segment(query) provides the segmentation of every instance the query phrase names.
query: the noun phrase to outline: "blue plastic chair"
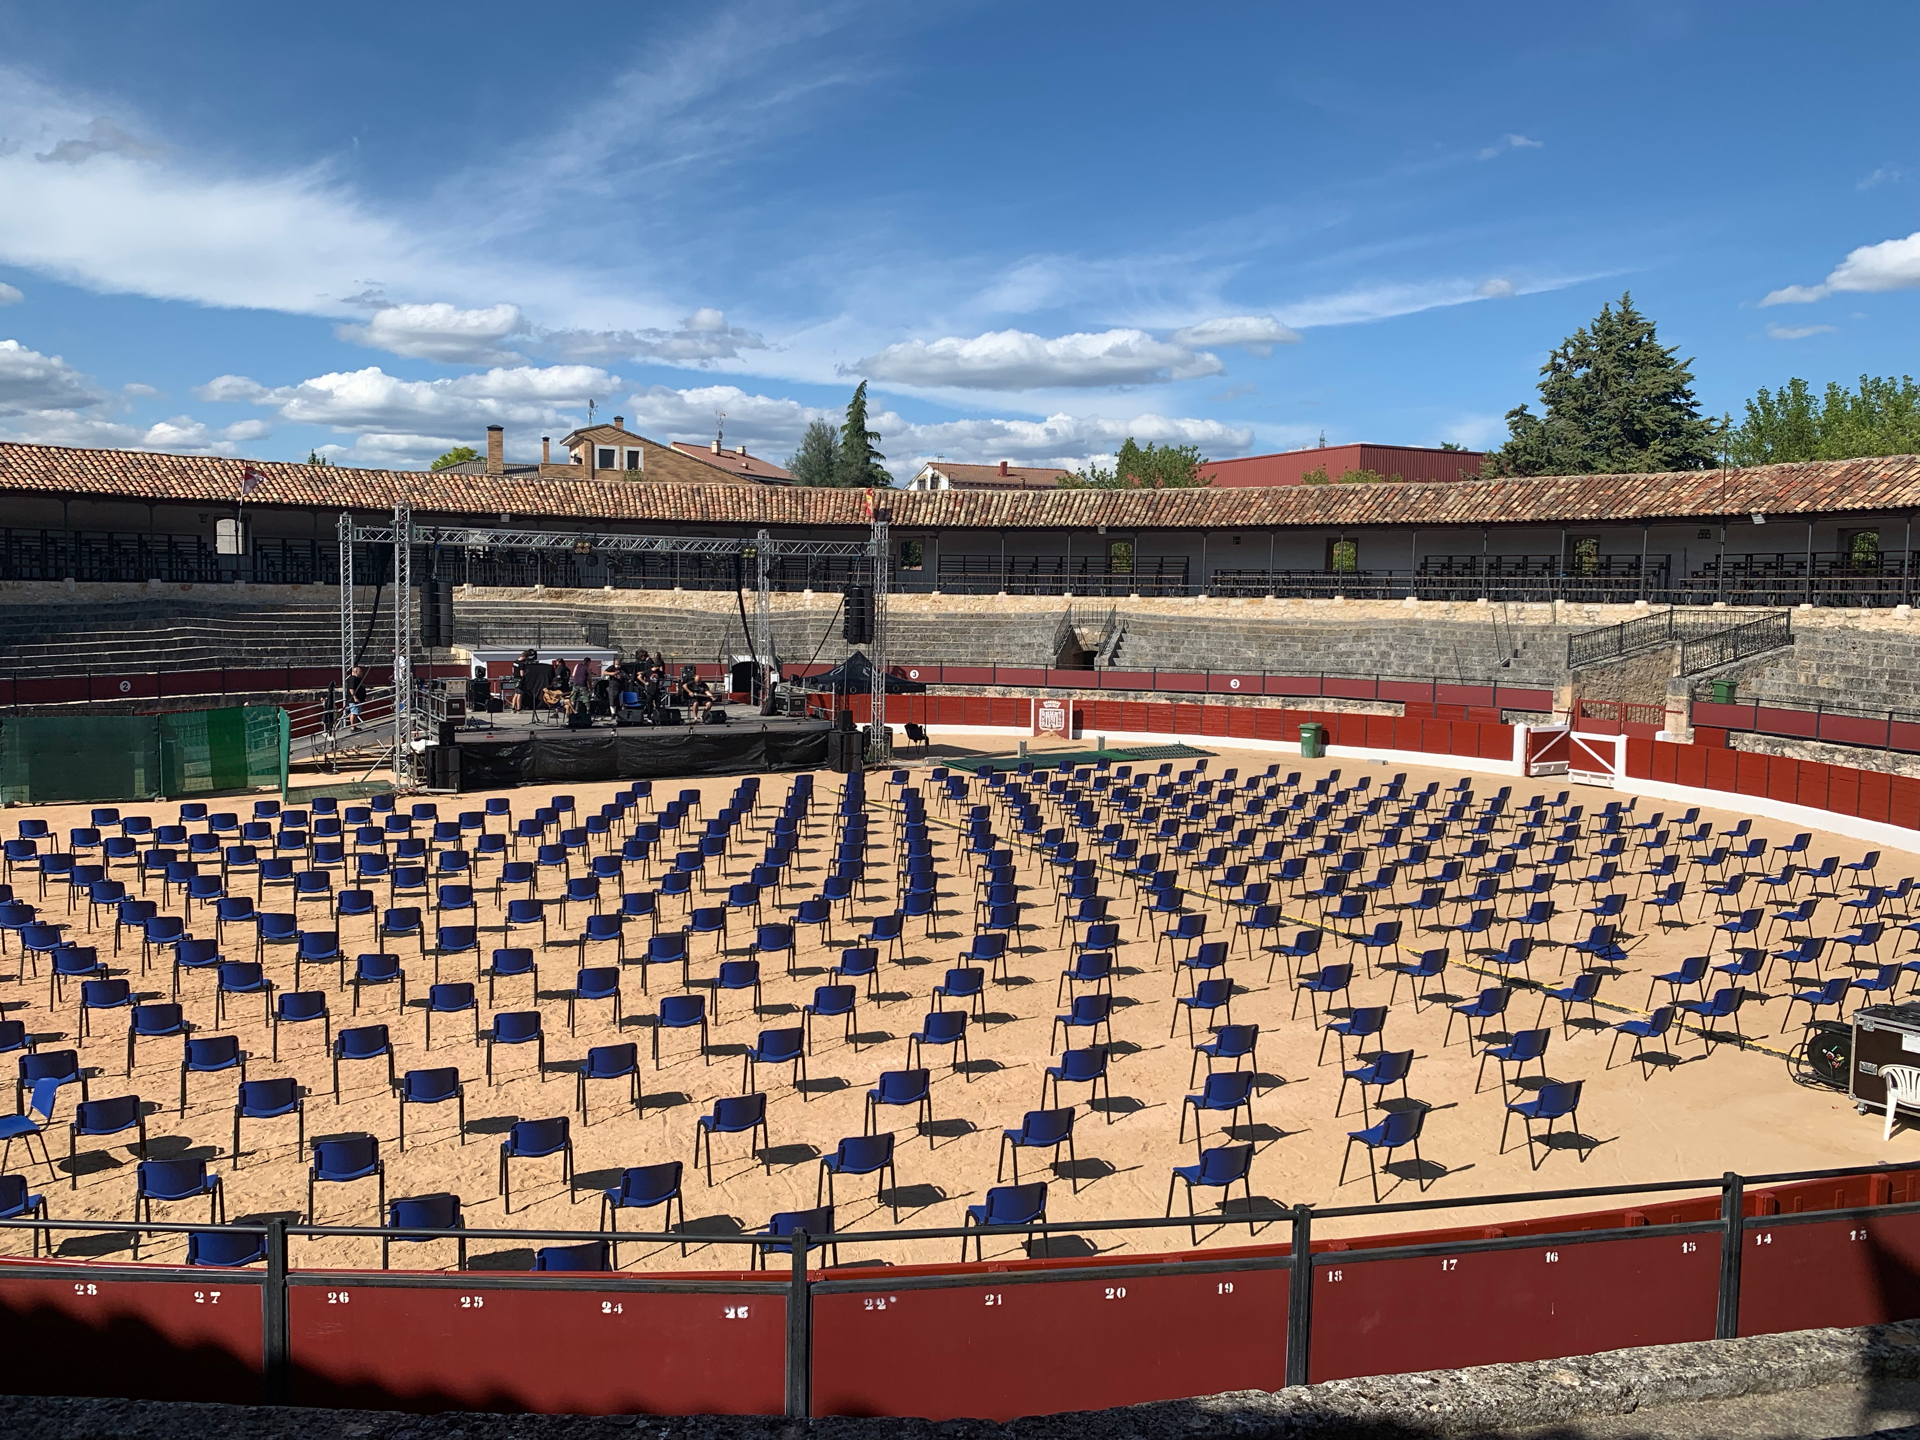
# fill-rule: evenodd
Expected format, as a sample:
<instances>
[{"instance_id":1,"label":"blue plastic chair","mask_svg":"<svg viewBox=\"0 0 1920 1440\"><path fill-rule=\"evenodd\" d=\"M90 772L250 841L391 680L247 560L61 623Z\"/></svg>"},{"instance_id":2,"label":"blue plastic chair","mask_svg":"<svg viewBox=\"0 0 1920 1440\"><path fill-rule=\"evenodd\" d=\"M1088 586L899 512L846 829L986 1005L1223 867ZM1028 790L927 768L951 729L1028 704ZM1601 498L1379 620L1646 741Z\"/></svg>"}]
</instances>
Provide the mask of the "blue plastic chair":
<instances>
[{"instance_id":1,"label":"blue plastic chair","mask_svg":"<svg viewBox=\"0 0 1920 1440\"><path fill-rule=\"evenodd\" d=\"M637 1046L632 1041L590 1048L577 1076L576 1107L581 1115L583 1125L587 1123L587 1081L592 1080L614 1080L624 1078L629 1080L630 1102L637 1111L642 1100Z\"/></svg>"},{"instance_id":2,"label":"blue plastic chair","mask_svg":"<svg viewBox=\"0 0 1920 1440\"><path fill-rule=\"evenodd\" d=\"M923 1053L926 1046L955 1046L952 1068L959 1070L964 1066L968 1081L972 1079L968 1028L969 1014L963 1011L933 1011L926 1014L921 1029L910 1033L907 1039L906 1066L914 1070L916 1055Z\"/></svg>"},{"instance_id":3,"label":"blue plastic chair","mask_svg":"<svg viewBox=\"0 0 1920 1440\"><path fill-rule=\"evenodd\" d=\"M238 1097L234 1113L232 1156L235 1170L239 1167L242 1154L240 1143L242 1119L270 1119L292 1114L297 1117L297 1150L304 1150L304 1092L295 1080L283 1077L265 1080L242 1081L238 1088Z\"/></svg>"},{"instance_id":4,"label":"blue plastic chair","mask_svg":"<svg viewBox=\"0 0 1920 1440\"><path fill-rule=\"evenodd\" d=\"M1111 1015L1114 997L1106 992L1073 996L1068 1014L1055 1016L1053 1032L1050 1041L1050 1054L1059 1043L1061 1031L1065 1030L1070 1040L1075 1030L1084 1029L1090 1032L1089 1038L1098 1044L1100 1030L1105 1027L1108 1041L1111 1045Z\"/></svg>"},{"instance_id":5,"label":"blue plastic chair","mask_svg":"<svg viewBox=\"0 0 1920 1440\"><path fill-rule=\"evenodd\" d=\"M766 1117L767 1097L763 1092L716 1099L711 1113L697 1117L693 1163L699 1166L703 1142L705 1147L707 1184L712 1185L712 1152L713 1136L720 1134L750 1133L750 1155L758 1155L770 1176L771 1163L764 1153L770 1144ZM757 1132L763 1144L753 1148L751 1138Z\"/></svg>"},{"instance_id":6,"label":"blue plastic chair","mask_svg":"<svg viewBox=\"0 0 1920 1440\"><path fill-rule=\"evenodd\" d=\"M682 1190L683 1166L678 1160L622 1169L619 1185L602 1191L600 1228L605 1231L618 1231L618 1213L624 1209L647 1209L657 1206L665 1206L661 1231L673 1231L674 1204L679 1206L681 1230L685 1230L686 1220ZM610 1242L614 1255L613 1268L617 1268L617 1242ZM688 1252L684 1242L681 1247L683 1256Z\"/></svg>"},{"instance_id":7,"label":"blue plastic chair","mask_svg":"<svg viewBox=\"0 0 1920 1440\"><path fill-rule=\"evenodd\" d=\"M1561 1118L1569 1119L1568 1133L1573 1139L1583 1164L1591 1147L1583 1142L1578 1130L1577 1110L1584 1081L1549 1082L1527 1099L1507 1103L1499 1153L1505 1153L1511 1119L1516 1115L1521 1116L1526 1131L1531 1169L1537 1171L1544 1157L1536 1158L1535 1144L1549 1150L1553 1147L1554 1123ZM1534 1125L1543 1121L1546 1128L1540 1135L1535 1134Z\"/></svg>"},{"instance_id":8,"label":"blue plastic chair","mask_svg":"<svg viewBox=\"0 0 1920 1440\"><path fill-rule=\"evenodd\" d=\"M807 1031L804 1026L760 1031L754 1044L743 1055L742 1093L753 1093L756 1089L757 1067L763 1064L789 1064L793 1065L792 1084L801 1092L803 1101L809 1098L807 1091L806 1057L808 1052Z\"/></svg>"},{"instance_id":9,"label":"blue plastic chair","mask_svg":"<svg viewBox=\"0 0 1920 1440\"><path fill-rule=\"evenodd\" d=\"M335 1104L340 1104L340 1067L343 1062L386 1058L389 1089L395 1081L395 1056L388 1027L382 1023L345 1029L333 1040L333 1082Z\"/></svg>"},{"instance_id":10,"label":"blue plastic chair","mask_svg":"<svg viewBox=\"0 0 1920 1440\"><path fill-rule=\"evenodd\" d=\"M403 1075L395 1088L398 1103L399 1123L399 1148L404 1152L407 1109L409 1105L432 1105L452 1101L457 1106L457 1131L462 1145L466 1144L466 1131L463 1078L456 1067L409 1070Z\"/></svg>"},{"instance_id":11,"label":"blue plastic chair","mask_svg":"<svg viewBox=\"0 0 1920 1440\"><path fill-rule=\"evenodd\" d=\"M78 1189L77 1141L82 1137L98 1138L120 1134L132 1129L137 1132L136 1151L143 1160L147 1157L147 1136L142 1102L137 1095L126 1095L99 1100L83 1100L76 1106L74 1118L69 1125L69 1163L71 1188ZM4 1137L10 1140L14 1137L8 1134Z\"/></svg>"},{"instance_id":12,"label":"blue plastic chair","mask_svg":"<svg viewBox=\"0 0 1920 1440\"><path fill-rule=\"evenodd\" d=\"M996 1227L1029 1227L1045 1223L1047 1186L1043 1181L1024 1184L989 1188L984 1204L967 1206L962 1229ZM984 1233L977 1233L969 1237L963 1235L961 1261L965 1262L968 1237L973 1240L977 1260L983 1261ZM1036 1233L1029 1228L1026 1245L1031 1249Z\"/></svg>"},{"instance_id":13,"label":"blue plastic chair","mask_svg":"<svg viewBox=\"0 0 1920 1440\"><path fill-rule=\"evenodd\" d=\"M1473 1001L1451 1006L1446 1030L1443 1034L1443 1048L1450 1040L1451 1027L1455 1018L1462 1018L1466 1023L1470 1053L1475 1039L1484 1037L1486 1022L1504 1015L1513 991L1506 986L1484 988ZM1475 1032L1472 1025L1476 1021L1482 1022L1480 1032Z\"/></svg>"},{"instance_id":14,"label":"blue plastic chair","mask_svg":"<svg viewBox=\"0 0 1920 1440\"><path fill-rule=\"evenodd\" d=\"M462 1203L458 1195L442 1192L420 1196L397 1198L388 1202L385 1231L411 1230L464 1231L465 1227ZM395 1243L434 1243L436 1236L382 1233L381 1269L389 1269L391 1245ZM465 1270L467 1244L464 1234L455 1237L457 1270Z\"/></svg>"},{"instance_id":15,"label":"blue plastic chair","mask_svg":"<svg viewBox=\"0 0 1920 1440\"><path fill-rule=\"evenodd\" d=\"M1068 1151L1070 1169L1069 1174L1075 1194L1078 1186L1078 1166L1073 1137L1075 1109L1067 1108L1026 1112L1021 1127L1004 1130L995 1180L1003 1180L1007 1153L1011 1150L1013 1158L1013 1180L1016 1185L1020 1183L1018 1171L1020 1150L1026 1147L1053 1151L1056 1174L1058 1166L1058 1147L1064 1144Z\"/></svg>"},{"instance_id":16,"label":"blue plastic chair","mask_svg":"<svg viewBox=\"0 0 1920 1440\"><path fill-rule=\"evenodd\" d=\"M1356 1132L1350 1132L1338 1183L1344 1186L1347 1167L1354 1144L1359 1143L1366 1149L1375 1204L1379 1203L1378 1175L1380 1168L1391 1168L1393 1151L1411 1145L1415 1156L1415 1179L1423 1193L1430 1182L1418 1147L1427 1111L1425 1107L1388 1111L1380 1123ZM1384 1162L1378 1158L1383 1151L1385 1155Z\"/></svg>"},{"instance_id":17,"label":"blue plastic chair","mask_svg":"<svg viewBox=\"0 0 1920 1440\"><path fill-rule=\"evenodd\" d=\"M385 1208L385 1173L376 1138L370 1134L356 1133L325 1139L317 1139L312 1144L312 1162L309 1170L306 1213L309 1223L316 1223L314 1203L315 1188L318 1183L350 1183L369 1178L375 1179L377 1187L376 1225Z\"/></svg>"},{"instance_id":18,"label":"blue plastic chair","mask_svg":"<svg viewBox=\"0 0 1920 1440\"><path fill-rule=\"evenodd\" d=\"M187 1265L199 1267L236 1268L265 1262L267 1255L266 1237L263 1233L231 1230L208 1231L198 1230L187 1233Z\"/></svg>"},{"instance_id":19,"label":"blue plastic chair","mask_svg":"<svg viewBox=\"0 0 1920 1440\"><path fill-rule=\"evenodd\" d=\"M1382 1035L1389 1013L1389 1006L1354 1007L1345 1019L1331 1021L1322 1027L1322 1039L1317 1064L1323 1064L1326 1041L1330 1035L1339 1038L1339 1062L1344 1066L1347 1062L1345 1043L1349 1038L1359 1042Z\"/></svg>"},{"instance_id":20,"label":"blue plastic chair","mask_svg":"<svg viewBox=\"0 0 1920 1440\"><path fill-rule=\"evenodd\" d=\"M890 1132L841 1138L834 1153L822 1156L816 1184L816 1208L825 1196L825 1207L830 1214L835 1201L834 1186L835 1177L843 1175L877 1175L876 1201L886 1202L892 1190L891 1208L896 1225L899 1218L898 1182L895 1170L895 1135Z\"/></svg>"},{"instance_id":21,"label":"blue plastic chair","mask_svg":"<svg viewBox=\"0 0 1920 1440\"><path fill-rule=\"evenodd\" d=\"M1535 1023L1542 1017L1549 1000L1558 1000L1562 1006L1562 1035L1571 1036L1570 1020L1572 1008L1579 1004L1589 1005L1590 1016L1598 1028L1597 996L1603 977L1598 971L1583 971L1575 976L1572 984L1564 987L1543 988L1540 1010Z\"/></svg>"},{"instance_id":22,"label":"blue plastic chair","mask_svg":"<svg viewBox=\"0 0 1920 1440\"><path fill-rule=\"evenodd\" d=\"M562 1116L535 1120L519 1120L514 1123L501 1144L498 1183L505 1213L511 1213L510 1179L512 1159L543 1158L557 1154L562 1156L562 1179L571 1192L573 1172L573 1152L569 1118Z\"/></svg>"},{"instance_id":23,"label":"blue plastic chair","mask_svg":"<svg viewBox=\"0 0 1920 1440\"><path fill-rule=\"evenodd\" d=\"M930 1072L924 1069L881 1072L875 1088L867 1092L865 1114L865 1133L875 1133L877 1112L880 1106L913 1106L917 1108L916 1126L928 1136L930 1150L933 1146L934 1138L930 1128L933 1120L930 1087Z\"/></svg>"},{"instance_id":24,"label":"blue plastic chair","mask_svg":"<svg viewBox=\"0 0 1920 1440\"><path fill-rule=\"evenodd\" d=\"M1677 1002L1674 1008L1695 1017L1699 1024L1706 1052L1710 1055L1716 1044L1723 1042L1719 1032L1710 1024L1713 1020L1732 1018L1737 1039L1744 1047L1745 1039L1739 1023L1738 1012L1746 997L1746 991L1736 987L1724 987L1705 1000L1682 1000Z\"/></svg>"},{"instance_id":25,"label":"blue plastic chair","mask_svg":"<svg viewBox=\"0 0 1920 1440\"><path fill-rule=\"evenodd\" d=\"M660 1068L660 1037L665 1030L698 1028L700 1032L700 1052L704 1062L710 1064L708 1044L709 1031L705 995L682 995L663 998L655 1025L652 1029L652 1057L656 1070Z\"/></svg>"},{"instance_id":26,"label":"blue plastic chair","mask_svg":"<svg viewBox=\"0 0 1920 1440\"><path fill-rule=\"evenodd\" d=\"M1184 1142L1186 1121L1189 1110L1193 1113L1196 1129L1196 1143L1201 1137L1205 1112L1223 1112L1228 1115L1227 1128L1231 1128L1234 1114L1245 1109L1248 1125L1254 1123L1251 1102L1256 1075L1254 1071L1235 1071L1211 1072L1205 1077L1200 1094L1185 1096L1182 1107L1179 1140Z\"/></svg>"},{"instance_id":27,"label":"blue plastic chair","mask_svg":"<svg viewBox=\"0 0 1920 1440\"><path fill-rule=\"evenodd\" d=\"M169 1203L204 1198L209 1202L209 1224L225 1224L221 1178L216 1174L208 1174L206 1159L141 1160L136 1170L135 1220L136 1224L152 1222L155 1201ZM142 1230L134 1231L133 1256L137 1261Z\"/></svg>"},{"instance_id":28,"label":"blue plastic chair","mask_svg":"<svg viewBox=\"0 0 1920 1440\"><path fill-rule=\"evenodd\" d=\"M647 991L649 971L654 964L679 964L682 969L682 989L690 983L690 950L688 937L684 930L654 934L649 937L647 950L641 964L643 993Z\"/></svg>"},{"instance_id":29,"label":"blue plastic chair","mask_svg":"<svg viewBox=\"0 0 1920 1440\"><path fill-rule=\"evenodd\" d=\"M486 1035L486 1074L489 1087L494 1084L494 1056L496 1047L501 1045L518 1046L532 1044L536 1051L536 1072L543 1085L546 1079L545 1038L541 1011L534 1010L521 1012L499 1012L495 1014L493 1025Z\"/></svg>"},{"instance_id":30,"label":"blue plastic chair","mask_svg":"<svg viewBox=\"0 0 1920 1440\"><path fill-rule=\"evenodd\" d=\"M31 1192L25 1176L10 1174L0 1174L0 1220L15 1220L25 1218L46 1219L48 1214L45 1197ZM33 1258L38 1258L42 1240L42 1230L35 1228L30 1231ZM53 1247L49 1236L48 1249L51 1254Z\"/></svg>"},{"instance_id":31,"label":"blue plastic chair","mask_svg":"<svg viewBox=\"0 0 1920 1440\"><path fill-rule=\"evenodd\" d=\"M1503 1096L1521 1079L1526 1063L1539 1062L1542 1081L1546 1079L1544 1058L1552 1032L1548 1027L1517 1032L1506 1044L1483 1046L1480 1055L1480 1066L1476 1076L1475 1094L1479 1093L1486 1063L1490 1058L1498 1063ZM1505 1067L1510 1063L1516 1068L1510 1078Z\"/></svg>"},{"instance_id":32,"label":"blue plastic chair","mask_svg":"<svg viewBox=\"0 0 1920 1440\"><path fill-rule=\"evenodd\" d=\"M807 1050L810 1055L813 1050L812 1025L815 1019L844 1018L843 1040L858 1051L858 1033L856 1029L856 1002L858 993L855 986L842 984L815 987L813 1001L803 1007ZM940 994L940 987L936 987L936 995Z\"/></svg>"},{"instance_id":33,"label":"blue plastic chair","mask_svg":"<svg viewBox=\"0 0 1920 1440\"><path fill-rule=\"evenodd\" d=\"M576 1033L576 1007L579 1002L611 1001L613 1027L617 1032L621 1023L621 971L616 967L586 967L578 970L575 985L568 995L568 1026L570 1035Z\"/></svg>"},{"instance_id":34,"label":"blue plastic chair","mask_svg":"<svg viewBox=\"0 0 1920 1440\"><path fill-rule=\"evenodd\" d=\"M1255 1146L1248 1144L1209 1147L1201 1150L1198 1163L1191 1166L1174 1166L1170 1178L1166 1215L1171 1217L1175 1184L1185 1181L1190 1218L1196 1215L1192 1193L1196 1187L1219 1188L1222 1192L1222 1212L1230 1198L1230 1186L1238 1182L1244 1186L1250 1235L1256 1228L1250 1184L1250 1170ZM1190 1232L1193 1245L1198 1243L1196 1224Z\"/></svg>"}]
</instances>

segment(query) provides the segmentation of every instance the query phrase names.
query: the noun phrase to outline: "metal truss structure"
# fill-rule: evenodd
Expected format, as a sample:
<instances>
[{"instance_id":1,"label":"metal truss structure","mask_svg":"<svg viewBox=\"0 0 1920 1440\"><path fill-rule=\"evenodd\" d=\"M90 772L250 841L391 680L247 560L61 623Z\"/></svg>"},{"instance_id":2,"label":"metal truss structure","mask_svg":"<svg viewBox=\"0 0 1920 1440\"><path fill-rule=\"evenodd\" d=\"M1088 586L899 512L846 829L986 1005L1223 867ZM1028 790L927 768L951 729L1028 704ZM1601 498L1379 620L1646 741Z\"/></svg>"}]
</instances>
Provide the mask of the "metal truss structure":
<instances>
[{"instance_id":1,"label":"metal truss structure","mask_svg":"<svg viewBox=\"0 0 1920 1440\"><path fill-rule=\"evenodd\" d=\"M421 750L430 740L431 708L416 694L413 679L413 552L416 545L468 550L566 551L738 558L743 566L753 560L757 604L749 643L767 675L774 664L770 597L772 562L776 557L867 560L872 568L874 636L870 658L873 666L872 727L875 760L886 760L885 701L889 510L877 508L867 540L822 540L773 538L763 529L752 538L693 537L478 526L425 526L414 523L408 502L396 503L391 523L360 523L344 512L339 518L341 711L356 648L355 546L391 546L393 551L394 622L393 677L395 694L393 767L397 789L414 790L423 783Z\"/></svg>"}]
</instances>

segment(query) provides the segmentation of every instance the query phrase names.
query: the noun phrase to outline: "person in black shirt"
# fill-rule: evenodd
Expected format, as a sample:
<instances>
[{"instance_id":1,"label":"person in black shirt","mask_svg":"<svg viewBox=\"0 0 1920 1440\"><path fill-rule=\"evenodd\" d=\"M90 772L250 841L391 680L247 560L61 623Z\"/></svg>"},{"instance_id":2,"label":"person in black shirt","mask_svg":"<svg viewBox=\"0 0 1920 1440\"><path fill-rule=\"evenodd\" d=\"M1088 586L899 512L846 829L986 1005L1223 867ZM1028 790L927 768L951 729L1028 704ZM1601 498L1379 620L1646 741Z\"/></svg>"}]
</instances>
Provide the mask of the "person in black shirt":
<instances>
[{"instance_id":1,"label":"person in black shirt","mask_svg":"<svg viewBox=\"0 0 1920 1440\"><path fill-rule=\"evenodd\" d=\"M712 692L705 679L696 676L686 687L687 700L691 713L690 719L695 723L703 722L713 703Z\"/></svg>"},{"instance_id":2,"label":"person in black shirt","mask_svg":"<svg viewBox=\"0 0 1920 1440\"><path fill-rule=\"evenodd\" d=\"M368 698L368 689L362 667L356 666L351 669L345 684L345 696L350 730L363 729L362 708Z\"/></svg>"},{"instance_id":3,"label":"person in black shirt","mask_svg":"<svg viewBox=\"0 0 1920 1440\"><path fill-rule=\"evenodd\" d=\"M537 664L537 651L528 647L513 665L512 674L515 684L512 705L515 710L537 708L538 699L532 673ZM531 694L533 698L530 704L526 698Z\"/></svg>"}]
</instances>

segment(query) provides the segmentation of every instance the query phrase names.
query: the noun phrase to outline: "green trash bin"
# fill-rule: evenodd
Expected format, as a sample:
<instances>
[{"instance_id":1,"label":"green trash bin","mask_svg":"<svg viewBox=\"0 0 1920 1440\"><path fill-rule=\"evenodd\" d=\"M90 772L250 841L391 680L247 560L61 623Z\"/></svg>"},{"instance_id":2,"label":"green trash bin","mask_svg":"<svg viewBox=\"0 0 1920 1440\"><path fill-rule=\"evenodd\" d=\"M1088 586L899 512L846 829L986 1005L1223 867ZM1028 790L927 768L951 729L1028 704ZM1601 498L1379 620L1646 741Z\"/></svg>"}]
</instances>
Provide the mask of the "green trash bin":
<instances>
[{"instance_id":1,"label":"green trash bin","mask_svg":"<svg viewBox=\"0 0 1920 1440\"><path fill-rule=\"evenodd\" d=\"M1733 703L1735 694L1735 682L1728 680L1717 679L1712 682L1712 698L1714 703L1723 704Z\"/></svg>"},{"instance_id":2,"label":"green trash bin","mask_svg":"<svg viewBox=\"0 0 1920 1440\"><path fill-rule=\"evenodd\" d=\"M1300 725L1300 752L1303 758L1323 758L1326 752L1326 730L1323 724L1316 722L1311 722Z\"/></svg>"}]
</instances>

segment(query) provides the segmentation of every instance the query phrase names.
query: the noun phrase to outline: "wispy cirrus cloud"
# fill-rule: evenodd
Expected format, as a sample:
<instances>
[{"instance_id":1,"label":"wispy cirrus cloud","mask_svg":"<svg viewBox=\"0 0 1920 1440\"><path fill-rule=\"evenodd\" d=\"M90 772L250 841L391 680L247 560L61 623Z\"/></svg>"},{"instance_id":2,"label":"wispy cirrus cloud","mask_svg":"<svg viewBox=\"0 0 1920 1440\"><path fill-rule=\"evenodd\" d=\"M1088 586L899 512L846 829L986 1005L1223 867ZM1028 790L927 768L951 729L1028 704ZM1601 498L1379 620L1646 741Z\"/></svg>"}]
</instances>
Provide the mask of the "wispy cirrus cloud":
<instances>
[{"instance_id":1,"label":"wispy cirrus cloud","mask_svg":"<svg viewBox=\"0 0 1920 1440\"><path fill-rule=\"evenodd\" d=\"M1214 355L1134 329L1115 329L1097 333L1078 332L1049 339L1029 332L1008 329L967 338L951 336L935 340L899 342L854 363L850 372L906 386L1011 391L1048 388L1143 385L1221 373L1225 367Z\"/></svg>"}]
</instances>

